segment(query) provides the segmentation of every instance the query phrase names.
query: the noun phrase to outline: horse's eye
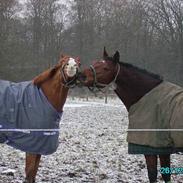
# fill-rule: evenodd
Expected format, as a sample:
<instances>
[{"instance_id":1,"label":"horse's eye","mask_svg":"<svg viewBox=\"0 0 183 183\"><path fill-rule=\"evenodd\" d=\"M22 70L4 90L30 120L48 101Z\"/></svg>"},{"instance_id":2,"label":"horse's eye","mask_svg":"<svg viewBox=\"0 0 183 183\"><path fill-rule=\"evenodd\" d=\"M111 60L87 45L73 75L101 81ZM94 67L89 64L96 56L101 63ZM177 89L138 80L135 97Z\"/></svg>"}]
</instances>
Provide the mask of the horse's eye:
<instances>
[{"instance_id":1,"label":"horse's eye","mask_svg":"<svg viewBox=\"0 0 183 183\"><path fill-rule=\"evenodd\" d=\"M109 69L108 68L104 68L104 71L108 71Z\"/></svg>"}]
</instances>

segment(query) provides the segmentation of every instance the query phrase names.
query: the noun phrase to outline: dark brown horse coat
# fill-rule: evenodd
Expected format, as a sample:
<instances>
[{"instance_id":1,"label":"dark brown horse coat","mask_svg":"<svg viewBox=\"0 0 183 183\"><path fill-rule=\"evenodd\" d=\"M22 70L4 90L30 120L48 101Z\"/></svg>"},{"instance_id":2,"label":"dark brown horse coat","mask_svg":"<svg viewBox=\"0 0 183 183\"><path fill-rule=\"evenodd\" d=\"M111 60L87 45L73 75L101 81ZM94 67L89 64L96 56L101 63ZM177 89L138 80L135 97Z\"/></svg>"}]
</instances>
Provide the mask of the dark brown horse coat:
<instances>
[{"instance_id":1,"label":"dark brown horse coat","mask_svg":"<svg viewBox=\"0 0 183 183\"><path fill-rule=\"evenodd\" d=\"M183 88L174 84L167 82L163 82L157 86L143 97L135 104L130 108L129 113L129 129L183 129ZM183 131L150 131L140 131L139 132L131 131L128 132L127 141L130 143L160 148L166 147L177 148L183 148Z\"/></svg>"}]
</instances>

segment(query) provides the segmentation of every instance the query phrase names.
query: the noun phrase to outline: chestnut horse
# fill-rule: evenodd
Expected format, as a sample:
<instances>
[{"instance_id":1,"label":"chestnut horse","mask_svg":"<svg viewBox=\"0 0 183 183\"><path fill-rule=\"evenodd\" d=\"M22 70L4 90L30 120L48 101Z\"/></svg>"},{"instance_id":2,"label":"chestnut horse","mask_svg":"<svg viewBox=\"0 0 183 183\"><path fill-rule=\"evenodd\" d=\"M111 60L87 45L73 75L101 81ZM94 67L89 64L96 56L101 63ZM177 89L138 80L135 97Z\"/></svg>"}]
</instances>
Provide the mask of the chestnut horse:
<instances>
[{"instance_id":1,"label":"chestnut horse","mask_svg":"<svg viewBox=\"0 0 183 183\"><path fill-rule=\"evenodd\" d=\"M75 83L78 72L80 66L80 62L79 58L73 58L69 56L64 56L62 55L58 64L42 73L29 82L14 83L7 81L0 81L0 87L5 89L0 89L0 104L4 101L3 107L0 105L0 120L3 116L7 116L7 112L9 109L9 105L7 99L13 102L14 110L11 109L14 113L17 109L16 117L11 119L8 118L5 122L0 122L1 129L0 134L0 143L4 142L11 146L26 152L26 159L25 172L26 174L25 183L34 183L38 169L40 160L42 155L46 155L55 152L58 146L59 127L59 123L63 109L68 93L69 87L74 85ZM29 132L21 131L22 128L26 128ZM6 99L1 99L4 92ZM26 125L21 124L26 120L28 121ZM9 128L7 132L5 128L3 131L3 126ZM21 110L23 114L19 114ZM10 129L8 125L12 125ZM15 106L18 102L18 107ZM47 123L45 128L44 123ZM26 106L27 101L28 101L28 105ZM41 101L41 104L37 103ZM29 119L25 120L25 117ZM14 129L11 131L12 127ZM20 136L22 138L20 141ZM38 120L35 118L38 117Z\"/></svg>"},{"instance_id":2,"label":"chestnut horse","mask_svg":"<svg viewBox=\"0 0 183 183\"><path fill-rule=\"evenodd\" d=\"M111 57L109 57L104 47L103 60L95 61L89 68L85 68L78 76L78 81L82 85L86 86L90 88L90 90L99 89L99 90L103 88L112 84L116 85L115 92L124 104L129 113L130 108L135 104L149 92L157 86L161 84L163 81L161 77L145 70L139 68L127 63L123 63L119 61L120 56L118 51ZM156 183L158 170L157 169L157 161L159 156L161 167L170 167L170 154L175 153L170 150L171 149L163 148L149 147L141 145L128 143L128 150L130 154L144 154L145 156L147 167L148 172L148 176L150 183ZM169 173L165 174L162 173L162 177L165 182L170 182L171 176ZM130 152L134 148L138 148L138 153ZM154 101L155 104L158 101Z\"/></svg>"}]
</instances>

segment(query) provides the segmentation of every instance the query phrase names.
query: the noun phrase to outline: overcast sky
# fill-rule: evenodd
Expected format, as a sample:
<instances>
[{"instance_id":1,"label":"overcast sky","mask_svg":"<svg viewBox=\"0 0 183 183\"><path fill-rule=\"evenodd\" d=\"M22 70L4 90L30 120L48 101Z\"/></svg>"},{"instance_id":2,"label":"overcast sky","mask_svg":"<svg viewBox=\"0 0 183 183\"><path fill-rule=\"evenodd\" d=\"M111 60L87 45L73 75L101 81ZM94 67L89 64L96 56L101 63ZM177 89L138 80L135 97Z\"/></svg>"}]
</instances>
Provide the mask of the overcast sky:
<instances>
[{"instance_id":1,"label":"overcast sky","mask_svg":"<svg viewBox=\"0 0 183 183\"><path fill-rule=\"evenodd\" d=\"M67 0L58 0L63 4L67 4ZM23 4L24 3L28 0L19 0L19 2Z\"/></svg>"},{"instance_id":2,"label":"overcast sky","mask_svg":"<svg viewBox=\"0 0 183 183\"><path fill-rule=\"evenodd\" d=\"M68 6L69 6L68 0L59 0L60 5L61 4L64 4ZM28 0L18 0L20 4L24 5L27 1ZM22 11L18 13L18 16L23 16L21 17L25 16L23 15L25 11L25 9L22 10Z\"/></svg>"}]
</instances>

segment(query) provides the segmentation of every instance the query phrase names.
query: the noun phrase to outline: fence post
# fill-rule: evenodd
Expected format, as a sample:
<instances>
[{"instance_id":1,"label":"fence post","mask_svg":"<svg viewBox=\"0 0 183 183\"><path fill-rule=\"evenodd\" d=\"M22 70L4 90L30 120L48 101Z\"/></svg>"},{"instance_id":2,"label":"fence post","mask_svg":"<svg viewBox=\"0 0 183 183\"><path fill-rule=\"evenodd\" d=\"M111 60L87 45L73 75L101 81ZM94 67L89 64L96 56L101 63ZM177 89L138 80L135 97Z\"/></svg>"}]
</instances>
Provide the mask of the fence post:
<instances>
[{"instance_id":1,"label":"fence post","mask_svg":"<svg viewBox=\"0 0 183 183\"><path fill-rule=\"evenodd\" d=\"M86 97L86 101L89 101L89 96L87 95L89 95L87 91Z\"/></svg>"},{"instance_id":2,"label":"fence post","mask_svg":"<svg viewBox=\"0 0 183 183\"><path fill-rule=\"evenodd\" d=\"M109 103L108 102L107 92L106 94L105 92L105 104Z\"/></svg>"}]
</instances>

